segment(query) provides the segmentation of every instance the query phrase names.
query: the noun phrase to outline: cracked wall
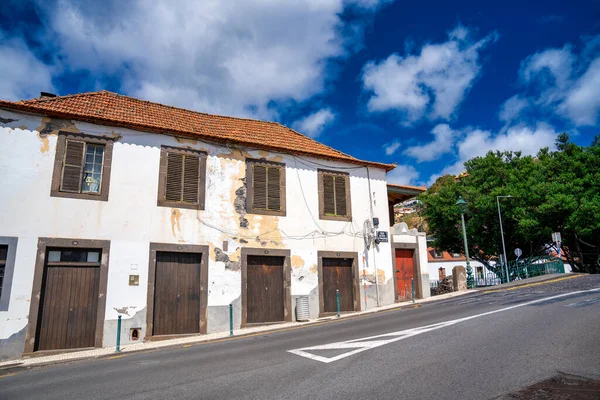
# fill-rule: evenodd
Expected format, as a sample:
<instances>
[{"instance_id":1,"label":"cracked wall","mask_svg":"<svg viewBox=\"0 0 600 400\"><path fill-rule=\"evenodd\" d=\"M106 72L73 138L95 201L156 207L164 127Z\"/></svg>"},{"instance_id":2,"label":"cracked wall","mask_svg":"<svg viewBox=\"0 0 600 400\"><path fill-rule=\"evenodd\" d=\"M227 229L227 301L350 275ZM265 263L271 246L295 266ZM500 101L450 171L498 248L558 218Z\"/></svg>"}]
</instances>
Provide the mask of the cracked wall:
<instances>
[{"instance_id":1,"label":"cracked wall","mask_svg":"<svg viewBox=\"0 0 600 400\"><path fill-rule=\"evenodd\" d=\"M43 118L0 110L0 148L11 148L11 153L1 153L0 176L6 177L3 189L19 198L19 203L0 197L0 219L7 230L2 234L19 238L13 287L32 288L37 237L100 239L111 241L106 304L105 343L110 343L119 313L128 325L140 323L145 328L150 243L175 243L209 245L208 277L208 330L212 332L226 326L223 311L234 303L236 322L240 319L241 273L240 257L242 248L290 249L292 258L291 296L309 296L312 317L316 306L318 314L318 251L353 251L362 258L364 243L357 233L362 231L362 223L370 217L369 189L373 194L375 212L381 222L380 230L388 230L385 171L370 170L371 184L369 188L364 168L352 169L350 180L353 218L351 222L319 220L317 174L319 168L335 169L337 163L308 157L294 157L262 150L243 150L204 142L87 123ZM57 134L59 130L115 137L109 197L107 202L55 198L49 197L49 187L52 177ZM204 210L157 206L160 149L163 145L195 149L207 152L206 205ZM247 158L275 161L286 164L286 191L287 213L285 217L248 214L246 210L246 163ZM29 302L11 299L9 312L0 312L0 340L4 340L19 332L27 322ZM383 243L375 256L379 274L389 281L392 274L390 246ZM367 268L367 275L373 275L372 262L359 261L359 270ZM139 286L129 286L129 275L139 275ZM13 291L14 295L29 299L30 290ZM23 213L22 209L44 212Z\"/></svg>"}]
</instances>

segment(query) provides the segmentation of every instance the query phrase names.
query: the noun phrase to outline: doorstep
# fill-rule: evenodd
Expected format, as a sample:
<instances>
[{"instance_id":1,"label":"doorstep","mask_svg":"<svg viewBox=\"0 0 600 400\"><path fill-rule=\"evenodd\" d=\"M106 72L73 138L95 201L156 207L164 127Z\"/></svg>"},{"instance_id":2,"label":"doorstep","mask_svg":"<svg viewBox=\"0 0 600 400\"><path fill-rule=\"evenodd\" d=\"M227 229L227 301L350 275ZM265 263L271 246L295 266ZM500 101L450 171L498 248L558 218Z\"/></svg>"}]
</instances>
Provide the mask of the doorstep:
<instances>
[{"instance_id":1,"label":"doorstep","mask_svg":"<svg viewBox=\"0 0 600 400\"><path fill-rule=\"evenodd\" d=\"M416 299L414 303L410 301L392 304L368 310L355 312L344 312L338 319L337 315L327 316L304 322L288 322L276 324L250 326L240 329L234 330L234 336L230 336L228 331L215 333L196 335L187 335L172 339L154 340L144 342L125 344L121 346L120 352L116 353L116 347L97 348L80 351L66 351L58 354L44 355L16 360L11 360L0 362L0 369L24 368L70 362L87 359L118 357L125 353L136 352L174 347L183 347L215 341L236 339L261 334L274 333L291 329L298 329L302 327L352 318L389 310L406 308L417 304L446 299L474 292L472 291L463 291L444 294L423 299Z\"/></svg>"}]
</instances>

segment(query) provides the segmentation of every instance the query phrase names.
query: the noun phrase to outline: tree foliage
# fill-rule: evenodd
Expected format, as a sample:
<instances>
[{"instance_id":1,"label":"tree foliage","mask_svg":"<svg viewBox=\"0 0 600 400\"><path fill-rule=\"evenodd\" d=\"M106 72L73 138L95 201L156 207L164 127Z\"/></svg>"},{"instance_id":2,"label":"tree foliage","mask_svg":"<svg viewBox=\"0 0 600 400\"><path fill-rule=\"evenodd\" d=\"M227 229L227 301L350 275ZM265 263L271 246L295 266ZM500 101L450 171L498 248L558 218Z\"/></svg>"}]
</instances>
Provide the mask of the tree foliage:
<instances>
[{"instance_id":1,"label":"tree foliage","mask_svg":"<svg viewBox=\"0 0 600 400\"><path fill-rule=\"evenodd\" d=\"M477 157L465 162L466 173L456 179L450 175L442 176L419 198L423 205L422 214L428 224L428 233L434 237L436 246L454 252L463 252L463 245L459 210L455 203L460 195L469 203L465 216L470 255L487 265L502 252L497 196L513 196L509 198L500 198L500 204L508 259L514 259L514 248L521 248L525 257L546 254L552 248L551 236L553 232L560 232L562 237L562 251L576 271L600 272L600 149L597 136L590 147L579 146L571 142L568 134L562 133L556 140L556 152L544 147L535 157L524 156L519 152L490 152L484 157Z\"/></svg>"}]
</instances>

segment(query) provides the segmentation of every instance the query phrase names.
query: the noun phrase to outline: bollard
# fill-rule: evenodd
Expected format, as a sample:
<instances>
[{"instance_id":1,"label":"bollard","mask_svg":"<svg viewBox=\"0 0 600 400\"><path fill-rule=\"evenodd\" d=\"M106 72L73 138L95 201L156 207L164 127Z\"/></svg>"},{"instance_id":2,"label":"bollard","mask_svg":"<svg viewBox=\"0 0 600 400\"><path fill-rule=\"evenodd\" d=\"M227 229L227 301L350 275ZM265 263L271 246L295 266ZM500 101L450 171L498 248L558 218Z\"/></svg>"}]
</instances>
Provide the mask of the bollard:
<instances>
[{"instance_id":1,"label":"bollard","mask_svg":"<svg viewBox=\"0 0 600 400\"><path fill-rule=\"evenodd\" d=\"M229 307L229 313L230 331L230 336L233 336L233 311L232 304L230 304Z\"/></svg>"},{"instance_id":2,"label":"bollard","mask_svg":"<svg viewBox=\"0 0 600 400\"><path fill-rule=\"evenodd\" d=\"M336 289L336 296L337 312L337 316L339 319L340 315L340 296L339 289Z\"/></svg>"},{"instance_id":3,"label":"bollard","mask_svg":"<svg viewBox=\"0 0 600 400\"><path fill-rule=\"evenodd\" d=\"M120 352L120 346L121 328L121 323L122 317L120 314L118 317L117 329L116 348L116 352Z\"/></svg>"},{"instance_id":4,"label":"bollard","mask_svg":"<svg viewBox=\"0 0 600 400\"><path fill-rule=\"evenodd\" d=\"M412 302L415 303L415 293L414 278L411 278L412 292Z\"/></svg>"}]
</instances>

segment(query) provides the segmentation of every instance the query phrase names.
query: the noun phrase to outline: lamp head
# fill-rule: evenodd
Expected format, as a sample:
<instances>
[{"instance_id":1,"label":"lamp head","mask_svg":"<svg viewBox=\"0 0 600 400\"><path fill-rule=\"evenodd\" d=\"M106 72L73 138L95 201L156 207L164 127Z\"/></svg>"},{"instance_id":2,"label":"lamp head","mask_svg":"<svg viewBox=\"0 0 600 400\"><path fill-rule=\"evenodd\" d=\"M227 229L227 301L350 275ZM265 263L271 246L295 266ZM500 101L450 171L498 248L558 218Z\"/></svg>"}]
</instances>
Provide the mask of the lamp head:
<instances>
[{"instance_id":1,"label":"lamp head","mask_svg":"<svg viewBox=\"0 0 600 400\"><path fill-rule=\"evenodd\" d=\"M463 196L459 196L459 198L455 204L459 207L462 213L466 212L467 206L467 202L461 197Z\"/></svg>"}]
</instances>

